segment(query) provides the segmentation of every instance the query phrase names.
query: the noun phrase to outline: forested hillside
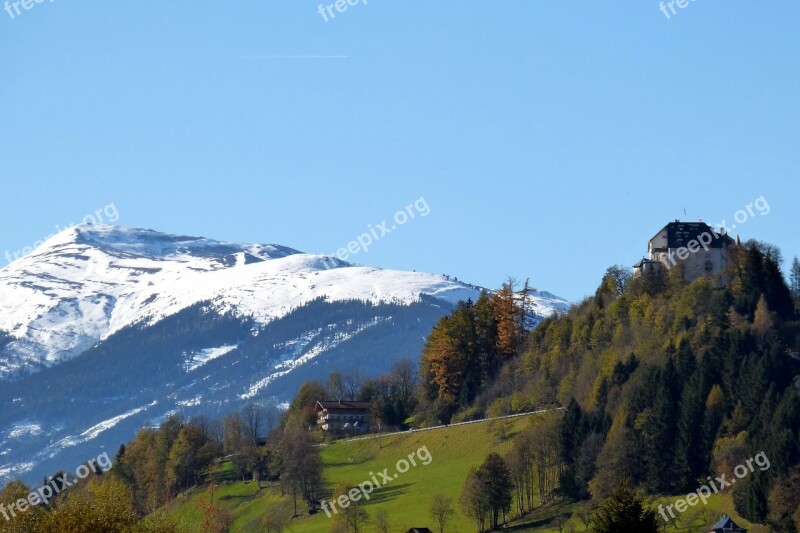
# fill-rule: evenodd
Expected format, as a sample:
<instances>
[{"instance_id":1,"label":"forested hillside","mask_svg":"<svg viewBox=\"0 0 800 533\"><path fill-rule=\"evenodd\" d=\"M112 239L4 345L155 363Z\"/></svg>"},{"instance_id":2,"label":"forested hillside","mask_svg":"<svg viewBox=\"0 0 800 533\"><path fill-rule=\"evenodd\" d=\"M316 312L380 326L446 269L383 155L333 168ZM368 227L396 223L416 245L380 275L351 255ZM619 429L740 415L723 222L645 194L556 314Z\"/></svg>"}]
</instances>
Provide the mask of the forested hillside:
<instances>
[{"instance_id":1,"label":"forested hillside","mask_svg":"<svg viewBox=\"0 0 800 533\"><path fill-rule=\"evenodd\" d=\"M432 495L430 505L460 523L472 523L479 533L512 523L522 528L554 527L560 530L616 531L619 505L634 506L642 531L655 531L669 524L669 531L689 531L715 522L705 501L690 513L666 511L674 499L713 486L713 508L732 513L778 532L797 533L800 525L800 330L797 309L800 269L793 269L791 290L780 272L780 252L774 247L753 241L732 251L726 273L686 283L679 266L634 277L623 267L609 267L594 296L532 329L526 309L528 287L506 282L499 291L481 294L476 302L460 302L451 313L439 319L424 343L418 370L410 360L400 360L384 376L367 376L358 371L330 373L327 380L305 381L282 417L253 404L220 420L169 418L157 429L145 429L117 453L112 471L24 515L33 531L57 517L90 512L80 506L98 504L97 519L115 522L109 531L182 531L180 524L156 510L170 503L182 492L207 482L205 472L227 456L232 477L269 489L274 507L246 510L248 523L309 525L325 499L346 494L354 485L327 476L319 447L335 436L316 428L315 402L322 398L369 401L370 446L383 449L381 432L524 412L543 407L553 407L551 414L524 428L498 421L492 432L496 452L477 457L458 446L447 456L463 466L432 483L460 491L460 496ZM372 502L353 504L331 524L331 531L362 532L365 523L383 518ZM246 517L228 515L210 500L201 507L205 531L225 531ZM12 502L30 489L12 482L0 494L0 502ZM431 481L421 469L410 490L431 490ZM396 495L384 491L380 500L390 509ZM248 329L249 324L229 324L220 316L219 326ZM658 499L661 517L646 496ZM112 507L111 501L127 501L123 507ZM419 517L432 516L423 508Z\"/></svg>"},{"instance_id":2,"label":"forested hillside","mask_svg":"<svg viewBox=\"0 0 800 533\"><path fill-rule=\"evenodd\" d=\"M498 343L497 320L483 320L484 303L464 304L436 326L425 348L421 364L427 387L422 397L431 399L427 407L440 417L456 410L456 419L520 412L537 405L557 403L569 407L558 431L559 494L576 499L604 499L624 480L651 494L684 494L698 488L710 474L732 476L734 468L763 451L771 466L753 471L732 488L737 510L748 519L793 531L800 499L797 474L800 463L800 333L795 304L798 295L791 292L780 271L780 253L775 247L754 242L733 251L727 272L720 278L705 277L687 285L679 267L633 278L623 267L610 267L595 295L562 316L551 317L520 340L520 353L501 366L488 386L480 386L506 358ZM526 335L521 327L508 337Z\"/></svg>"}]
</instances>

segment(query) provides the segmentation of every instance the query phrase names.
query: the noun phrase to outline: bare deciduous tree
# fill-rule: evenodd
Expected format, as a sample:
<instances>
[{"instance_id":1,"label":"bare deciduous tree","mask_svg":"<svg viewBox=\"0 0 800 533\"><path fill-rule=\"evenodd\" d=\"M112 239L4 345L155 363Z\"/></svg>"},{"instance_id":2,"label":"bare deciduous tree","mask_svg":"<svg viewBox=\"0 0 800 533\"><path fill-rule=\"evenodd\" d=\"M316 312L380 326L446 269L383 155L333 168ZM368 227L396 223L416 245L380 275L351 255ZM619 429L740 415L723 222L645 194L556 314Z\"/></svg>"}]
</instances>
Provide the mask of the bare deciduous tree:
<instances>
[{"instance_id":1,"label":"bare deciduous tree","mask_svg":"<svg viewBox=\"0 0 800 533\"><path fill-rule=\"evenodd\" d=\"M375 525L377 533L389 533L390 527L388 518L388 514L386 510L380 507L375 513Z\"/></svg>"},{"instance_id":2,"label":"bare deciduous tree","mask_svg":"<svg viewBox=\"0 0 800 533\"><path fill-rule=\"evenodd\" d=\"M451 520L454 513L453 504L451 499L442 494L435 494L432 500L430 508L430 513L436 523L439 533L444 533L447 523Z\"/></svg>"},{"instance_id":3,"label":"bare deciduous tree","mask_svg":"<svg viewBox=\"0 0 800 533\"><path fill-rule=\"evenodd\" d=\"M242 416L247 426L249 435L253 443L255 444L263 431L264 408L260 405L249 403L242 410Z\"/></svg>"},{"instance_id":4,"label":"bare deciduous tree","mask_svg":"<svg viewBox=\"0 0 800 533\"><path fill-rule=\"evenodd\" d=\"M413 400L418 381L418 375L416 365L410 360L405 358L396 362L393 367L391 373L391 378L396 389L396 394L400 403L408 413L411 409L411 404Z\"/></svg>"},{"instance_id":5,"label":"bare deciduous tree","mask_svg":"<svg viewBox=\"0 0 800 533\"><path fill-rule=\"evenodd\" d=\"M357 397L363 381L362 373L356 369L345 375L344 380L346 399L353 402Z\"/></svg>"}]
</instances>

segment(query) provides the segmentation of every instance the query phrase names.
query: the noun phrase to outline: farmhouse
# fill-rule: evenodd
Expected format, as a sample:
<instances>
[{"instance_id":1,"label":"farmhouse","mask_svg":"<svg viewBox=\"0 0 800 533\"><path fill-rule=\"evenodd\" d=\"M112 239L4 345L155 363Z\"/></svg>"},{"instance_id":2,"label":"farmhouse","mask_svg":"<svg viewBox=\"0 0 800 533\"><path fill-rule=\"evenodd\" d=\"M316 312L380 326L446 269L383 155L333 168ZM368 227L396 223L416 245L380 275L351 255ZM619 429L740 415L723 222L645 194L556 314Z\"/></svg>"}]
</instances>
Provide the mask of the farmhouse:
<instances>
[{"instance_id":1,"label":"farmhouse","mask_svg":"<svg viewBox=\"0 0 800 533\"><path fill-rule=\"evenodd\" d=\"M747 533L747 529L742 528L737 525L729 516L723 515L717 523L710 529L708 533Z\"/></svg>"},{"instance_id":2,"label":"farmhouse","mask_svg":"<svg viewBox=\"0 0 800 533\"><path fill-rule=\"evenodd\" d=\"M363 433L367 431L370 402L360 401L321 401L316 402L315 410L317 414L317 425L324 431L335 433Z\"/></svg>"}]
</instances>

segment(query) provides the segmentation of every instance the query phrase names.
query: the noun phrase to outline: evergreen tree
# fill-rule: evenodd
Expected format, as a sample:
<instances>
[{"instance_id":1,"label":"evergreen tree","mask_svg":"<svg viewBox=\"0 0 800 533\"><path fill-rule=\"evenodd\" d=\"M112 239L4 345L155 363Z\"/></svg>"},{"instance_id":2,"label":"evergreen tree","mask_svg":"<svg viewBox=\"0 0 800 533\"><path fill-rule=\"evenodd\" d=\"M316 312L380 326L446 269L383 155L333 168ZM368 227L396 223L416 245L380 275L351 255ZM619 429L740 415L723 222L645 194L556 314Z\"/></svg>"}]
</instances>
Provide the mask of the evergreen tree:
<instances>
[{"instance_id":1,"label":"evergreen tree","mask_svg":"<svg viewBox=\"0 0 800 533\"><path fill-rule=\"evenodd\" d=\"M797 533L800 522L800 468L794 468L776 482L769 495L769 522L779 533Z\"/></svg>"},{"instance_id":2,"label":"evergreen tree","mask_svg":"<svg viewBox=\"0 0 800 533\"><path fill-rule=\"evenodd\" d=\"M587 429L580 406L573 398L566 410L560 426L560 446L561 460L564 467L560 475L560 483L561 491L570 498L580 499L586 495L586 487L582 485L576 476L576 471L581 445Z\"/></svg>"},{"instance_id":3,"label":"evergreen tree","mask_svg":"<svg viewBox=\"0 0 800 533\"><path fill-rule=\"evenodd\" d=\"M791 291L792 295L795 299L800 298L800 260L796 255L792 262L790 273L790 283Z\"/></svg>"},{"instance_id":4,"label":"evergreen tree","mask_svg":"<svg viewBox=\"0 0 800 533\"><path fill-rule=\"evenodd\" d=\"M657 513L645 505L643 498L631 490L626 480L616 490L610 498L606 499L595 513L592 520L592 531L596 533L658 533L659 527Z\"/></svg>"},{"instance_id":5,"label":"evergreen tree","mask_svg":"<svg viewBox=\"0 0 800 533\"><path fill-rule=\"evenodd\" d=\"M510 512L514 488L511 471L503 458L495 453L490 453L480 467L471 471L468 477L461 495L461 505L467 515L475 520L478 531L482 532L487 521L492 529L497 529L502 519Z\"/></svg>"},{"instance_id":6,"label":"evergreen tree","mask_svg":"<svg viewBox=\"0 0 800 533\"><path fill-rule=\"evenodd\" d=\"M475 346L476 357L480 364L481 380L481 390L487 388L496 375L499 365L499 359L497 351L497 324L488 294L484 290L474 305L476 342Z\"/></svg>"},{"instance_id":7,"label":"evergreen tree","mask_svg":"<svg viewBox=\"0 0 800 533\"><path fill-rule=\"evenodd\" d=\"M681 390L677 371L672 359L669 359L665 367L656 373L656 382L644 385L655 389L655 395L651 407L646 409L637 417L636 426L643 442L642 455L645 469L644 479L648 489L654 492L665 492L675 490L678 480L673 477L663 475L663 466L674 462L677 430L677 413L675 407L679 402Z\"/></svg>"},{"instance_id":8,"label":"evergreen tree","mask_svg":"<svg viewBox=\"0 0 800 533\"><path fill-rule=\"evenodd\" d=\"M676 459L673 474L677 479L676 487L683 490L689 490L696 484L696 480L703 475L710 459L703 444L703 433L698 431L698 427L702 427L705 410L706 393L702 381L702 376L700 372L696 372L685 386L681 397L676 450Z\"/></svg>"},{"instance_id":9,"label":"evergreen tree","mask_svg":"<svg viewBox=\"0 0 800 533\"><path fill-rule=\"evenodd\" d=\"M502 516L503 519L511 510L513 484L510 471L504 459L496 453L492 453L487 456L484 462L478 470L478 474L481 480L487 495L490 511L491 523L494 529L498 528Z\"/></svg>"},{"instance_id":10,"label":"evergreen tree","mask_svg":"<svg viewBox=\"0 0 800 533\"><path fill-rule=\"evenodd\" d=\"M791 292L781 273L779 260L768 253L764 260L764 293L770 308L777 313L780 318L785 319L791 318L794 314L794 304Z\"/></svg>"},{"instance_id":11,"label":"evergreen tree","mask_svg":"<svg viewBox=\"0 0 800 533\"><path fill-rule=\"evenodd\" d=\"M738 275L738 282L736 288L737 311L743 315L752 317L758 300L760 296L764 292L763 271L763 256L754 243L751 243L747 249L743 261L740 261L737 267Z\"/></svg>"}]
</instances>

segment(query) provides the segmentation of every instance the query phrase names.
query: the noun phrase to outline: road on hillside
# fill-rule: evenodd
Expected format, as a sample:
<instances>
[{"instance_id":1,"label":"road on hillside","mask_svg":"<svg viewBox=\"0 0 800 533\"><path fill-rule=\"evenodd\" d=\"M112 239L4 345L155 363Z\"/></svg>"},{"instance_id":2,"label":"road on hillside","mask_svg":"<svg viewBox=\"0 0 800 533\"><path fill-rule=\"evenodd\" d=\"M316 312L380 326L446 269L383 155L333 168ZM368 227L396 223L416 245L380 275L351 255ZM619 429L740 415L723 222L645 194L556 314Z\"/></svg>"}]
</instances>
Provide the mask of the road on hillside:
<instances>
[{"instance_id":1,"label":"road on hillside","mask_svg":"<svg viewBox=\"0 0 800 533\"><path fill-rule=\"evenodd\" d=\"M549 408L528 412L489 418L467 421L416 429L412 429L388 433L374 434L363 435L363 436L340 439L333 442L348 442L362 440L379 437L382 437L428 431L450 427L461 426L471 424L481 423L532 415L564 410L564 407L556 407L554 408ZM324 443L316 446L321 447L329 445Z\"/></svg>"}]
</instances>

